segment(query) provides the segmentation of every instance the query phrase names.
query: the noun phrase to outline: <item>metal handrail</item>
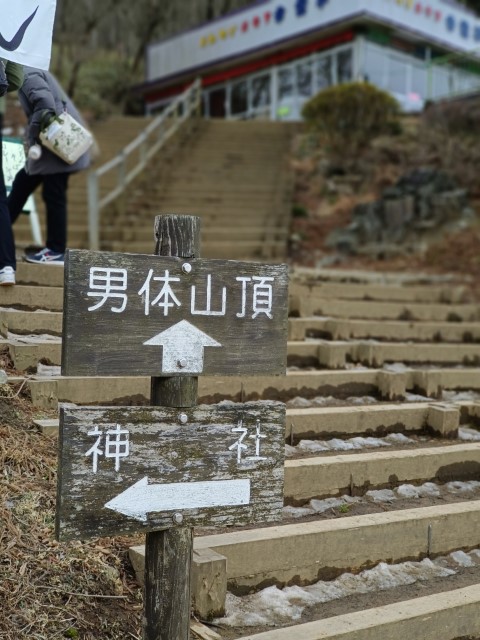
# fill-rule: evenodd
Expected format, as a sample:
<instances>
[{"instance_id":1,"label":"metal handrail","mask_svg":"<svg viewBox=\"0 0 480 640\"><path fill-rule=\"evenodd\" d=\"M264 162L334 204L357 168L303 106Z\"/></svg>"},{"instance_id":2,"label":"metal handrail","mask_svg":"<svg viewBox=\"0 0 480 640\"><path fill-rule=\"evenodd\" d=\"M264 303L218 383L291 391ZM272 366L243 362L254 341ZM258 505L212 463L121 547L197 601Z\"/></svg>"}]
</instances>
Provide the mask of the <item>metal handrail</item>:
<instances>
[{"instance_id":1,"label":"metal handrail","mask_svg":"<svg viewBox=\"0 0 480 640\"><path fill-rule=\"evenodd\" d=\"M131 142L123 148L116 157L89 173L87 182L88 198L89 248L93 250L100 250L100 218L101 210L121 195L129 184L140 174L150 160L191 116L199 114L201 102L201 80L198 79L180 95ZM100 197L100 178L113 170L117 171L116 184L110 191ZM133 167L129 169L129 162L137 151L140 157Z\"/></svg>"}]
</instances>

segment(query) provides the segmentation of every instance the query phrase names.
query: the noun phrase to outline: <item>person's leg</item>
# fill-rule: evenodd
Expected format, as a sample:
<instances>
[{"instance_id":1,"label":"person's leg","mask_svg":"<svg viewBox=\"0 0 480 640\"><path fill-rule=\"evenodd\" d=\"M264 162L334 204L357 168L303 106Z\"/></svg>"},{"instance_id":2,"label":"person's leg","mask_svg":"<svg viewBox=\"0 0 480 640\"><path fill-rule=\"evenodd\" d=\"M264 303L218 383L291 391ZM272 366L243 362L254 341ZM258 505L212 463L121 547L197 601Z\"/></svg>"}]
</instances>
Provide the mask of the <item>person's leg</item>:
<instances>
[{"instance_id":1,"label":"person's leg","mask_svg":"<svg viewBox=\"0 0 480 640\"><path fill-rule=\"evenodd\" d=\"M3 115L0 114L0 271L7 267L11 267L14 271L16 268L15 249L14 240L9 211L7 204L7 198L3 170L2 143L2 139L1 134L3 126Z\"/></svg>"},{"instance_id":2,"label":"person's leg","mask_svg":"<svg viewBox=\"0 0 480 640\"><path fill-rule=\"evenodd\" d=\"M63 254L66 250L67 232L67 194L69 173L60 173L43 176L43 188L42 195L46 206L47 220L47 238L46 247L55 253Z\"/></svg>"},{"instance_id":3,"label":"person's leg","mask_svg":"<svg viewBox=\"0 0 480 640\"><path fill-rule=\"evenodd\" d=\"M14 223L23 210L29 197L39 185L42 182L43 176L39 175L29 175L23 167L15 176L10 194L8 195L7 202L11 223Z\"/></svg>"}]
</instances>

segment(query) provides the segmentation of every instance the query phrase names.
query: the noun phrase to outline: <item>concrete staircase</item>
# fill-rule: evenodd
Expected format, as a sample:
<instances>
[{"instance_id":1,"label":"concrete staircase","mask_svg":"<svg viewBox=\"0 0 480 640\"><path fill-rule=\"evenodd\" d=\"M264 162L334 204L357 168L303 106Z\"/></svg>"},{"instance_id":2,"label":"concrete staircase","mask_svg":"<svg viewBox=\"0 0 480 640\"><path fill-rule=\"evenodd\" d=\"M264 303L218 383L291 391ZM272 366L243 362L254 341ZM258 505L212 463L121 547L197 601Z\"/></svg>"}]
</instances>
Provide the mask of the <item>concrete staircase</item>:
<instances>
[{"instance_id":1,"label":"concrete staircase","mask_svg":"<svg viewBox=\"0 0 480 640\"><path fill-rule=\"evenodd\" d=\"M109 250L148 253L153 251L153 222L156 214L165 213L197 215L202 218L202 258L283 260L286 252L292 193L291 177L288 165L288 154L294 126L288 124L248 121L237 122L208 120L199 122L195 133L179 147L169 149L154 160L146 173L130 192L122 213L113 208L105 214L102 237L104 248Z\"/></svg>"},{"instance_id":2,"label":"concrete staircase","mask_svg":"<svg viewBox=\"0 0 480 640\"><path fill-rule=\"evenodd\" d=\"M199 378L200 402L264 398L287 401L284 521L277 526L225 531L196 531L193 585L196 606L202 616L221 612L227 588L237 594L257 591L268 585L308 585L322 579L328 583L347 571L355 574L384 562L390 564L428 559L459 574L462 570L455 558L480 547L480 489L461 490L459 483L480 480L480 304L470 296L467 284L445 277L295 269L291 272L288 356L289 366L286 377ZM148 404L151 381L147 378L63 378L51 365L60 365L64 271L59 267L19 264L17 287L0 290L0 328L2 350L8 350L14 368L8 382L17 390L23 384L38 411L56 408L59 401L81 404ZM352 640L412 638L452 640L480 636L480 564L473 553L468 556L472 564L461 588L456 588L454 579L447 576L406 595L385 591L381 605L358 612L348 598L343 601L343 613L329 618L321 607L309 622L249 635L242 629L225 637L265 640L338 638ZM129 556L140 581L143 577L144 549L132 546ZM59 422L37 420L37 427L56 436ZM390 501L378 502L376 492L389 490ZM436 498L425 498L428 483L434 483Z\"/></svg>"},{"instance_id":3,"label":"concrete staircase","mask_svg":"<svg viewBox=\"0 0 480 640\"><path fill-rule=\"evenodd\" d=\"M194 134L180 142L174 138L152 161L147 171L130 186L126 195L101 214L101 249L111 251L152 254L154 246L153 231L154 217L160 213L169 213L197 215L202 217L202 258L283 260L286 253L292 193L291 175L287 164L291 137L297 126L289 124L261 122L234 122L209 120L197 122ZM96 162L97 166L113 157L139 134L148 123L150 119L117 116L92 127L101 149L101 156ZM69 213L68 244L69 248L88 248L87 197L87 176L85 172L72 177L69 188ZM16 240L19 247L31 244L31 235L27 217L22 217L16 224ZM102 194L115 177L108 174L101 182ZM38 193L35 201L43 222L45 209Z\"/></svg>"}]
</instances>

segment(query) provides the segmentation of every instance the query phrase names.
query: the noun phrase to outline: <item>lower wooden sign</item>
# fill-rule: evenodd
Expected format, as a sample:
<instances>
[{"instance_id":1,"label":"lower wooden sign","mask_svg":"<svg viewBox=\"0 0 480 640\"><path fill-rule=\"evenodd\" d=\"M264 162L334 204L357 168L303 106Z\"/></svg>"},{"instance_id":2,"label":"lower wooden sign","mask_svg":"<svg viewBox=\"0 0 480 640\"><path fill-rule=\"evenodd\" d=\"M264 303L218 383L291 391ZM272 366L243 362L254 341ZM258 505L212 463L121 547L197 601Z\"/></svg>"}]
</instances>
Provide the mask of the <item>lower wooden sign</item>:
<instances>
[{"instance_id":1,"label":"lower wooden sign","mask_svg":"<svg viewBox=\"0 0 480 640\"><path fill-rule=\"evenodd\" d=\"M58 540L83 539L151 531L180 526L226 526L268 523L280 520L283 503L284 469L285 405L277 402L264 401L239 404L202 405L187 409L176 409L161 407L60 407L60 445L56 523L56 534Z\"/></svg>"}]
</instances>

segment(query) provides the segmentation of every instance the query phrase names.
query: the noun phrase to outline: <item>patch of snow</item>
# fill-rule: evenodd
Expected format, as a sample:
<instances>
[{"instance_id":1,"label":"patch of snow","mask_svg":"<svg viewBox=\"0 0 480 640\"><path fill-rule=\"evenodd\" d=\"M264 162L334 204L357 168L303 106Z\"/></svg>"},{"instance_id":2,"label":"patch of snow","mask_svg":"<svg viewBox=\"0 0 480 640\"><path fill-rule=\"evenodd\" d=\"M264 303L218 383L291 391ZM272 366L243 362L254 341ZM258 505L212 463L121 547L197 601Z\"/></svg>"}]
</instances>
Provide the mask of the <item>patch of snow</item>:
<instances>
[{"instance_id":1,"label":"patch of snow","mask_svg":"<svg viewBox=\"0 0 480 640\"><path fill-rule=\"evenodd\" d=\"M447 490L452 493L457 493L474 492L480 488L480 482L476 481L469 481L465 482L459 481L453 481L446 484L445 486Z\"/></svg>"},{"instance_id":2,"label":"patch of snow","mask_svg":"<svg viewBox=\"0 0 480 640\"><path fill-rule=\"evenodd\" d=\"M440 488L435 483L431 482L427 482L422 485L418 488L419 490L420 496L431 497L436 497L440 496Z\"/></svg>"},{"instance_id":3,"label":"patch of snow","mask_svg":"<svg viewBox=\"0 0 480 640\"><path fill-rule=\"evenodd\" d=\"M401 433L392 433L383 438L387 441L396 444L410 444L414 443L414 440L408 437Z\"/></svg>"},{"instance_id":4,"label":"patch of snow","mask_svg":"<svg viewBox=\"0 0 480 640\"><path fill-rule=\"evenodd\" d=\"M296 455L297 451L296 447L286 444L285 447L285 456L287 457L291 457L295 455Z\"/></svg>"},{"instance_id":5,"label":"patch of snow","mask_svg":"<svg viewBox=\"0 0 480 640\"><path fill-rule=\"evenodd\" d=\"M460 427L458 431L458 439L466 441L480 441L480 432L474 429L466 427Z\"/></svg>"},{"instance_id":6,"label":"patch of snow","mask_svg":"<svg viewBox=\"0 0 480 640\"><path fill-rule=\"evenodd\" d=\"M319 440L301 440L296 447L296 451L305 452L303 451L314 453L328 451L344 451L388 447L394 444L406 444L415 442L402 434L391 434L384 438L366 437L356 437L346 440L335 438L327 441ZM288 451L288 455L293 455L295 448L287 446L286 451Z\"/></svg>"},{"instance_id":7,"label":"patch of snow","mask_svg":"<svg viewBox=\"0 0 480 640\"><path fill-rule=\"evenodd\" d=\"M410 370L411 368L407 366L403 363L387 363L383 365L383 370L384 370L392 372L404 372Z\"/></svg>"},{"instance_id":8,"label":"patch of snow","mask_svg":"<svg viewBox=\"0 0 480 640\"><path fill-rule=\"evenodd\" d=\"M301 518L307 516L313 515L316 513L313 509L306 507L300 507L286 506L282 509L284 516L288 517L297 518Z\"/></svg>"},{"instance_id":9,"label":"patch of snow","mask_svg":"<svg viewBox=\"0 0 480 640\"><path fill-rule=\"evenodd\" d=\"M382 490L372 490L368 491L365 495L370 498L375 502L394 502L397 498L393 490L385 489Z\"/></svg>"},{"instance_id":10,"label":"patch of snow","mask_svg":"<svg viewBox=\"0 0 480 640\"><path fill-rule=\"evenodd\" d=\"M409 484L405 484L400 486L396 489L396 493L398 497L411 499L412 498L418 499L420 496L419 488L413 485Z\"/></svg>"},{"instance_id":11,"label":"patch of snow","mask_svg":"<svg viewBox=\"0 0 480 640\"><path fill-rule=\"evenodd\" d=\"M378 400L376 398L369 396L354 397L356 396L352 397L348 397L345 401L349 404L358 405L365 405L378 404Z\"/></svg>"},{"instance_id":12,"label":"patch of snow","mask_svg":"<svg viewBox=\"0 0 480 640\"><path fill-rule=\"evenodd\" d=\"M288 407L297 408L303 408L310 407L312 403L308 400L304 398L297 396L287 402L286 404Z\"/></svg>"},{"instance_id":13,"label":"patch of snow","mask_svg":"<svg viewBox=\"0 0 480 640\"><path fill-rule=\"evenodd\" d=\"M41 376L50 377L54 377L61 376L61 367L57 366L45 365L41 363L38 363L37 368L37 375Z\"/></svg>"},{"instance_id":14,"label":"patch of snow","mask_svg":"<svg viewBox=\"0 0 480 640\"><path fill-rule=\"evenodd\" d=\"M439 562L426 559L420 562L408 562L390 565L382 562L373 568L357 574L347 573L332 581L321 581L306 587L292 586L281 589L277 587L269 587L257 593L242 597L236 597L228 592L226 602L226 616L214 622L231 627L276 626L293 621L299 620L305 608L312 605L324 603L362 593L367 593L391 589L403 585L413 584L419 581L427 581L434 578L451 576L457 574L454 569L443 566Z\"/></svg>"},{"instance_id":15,"label":"patch of snow","mask_svg":"<svg viewBox=\"0 0 480 640\"><path fill-rule=\"evenodd\" d=\"M451 402L467 402L478 401L480 398L480 394L474 391L464 391L460 392L448 390L444 390L442 393L442 399Z\"/></svg>"},{"instance_id":16,"label":"patch of snow","mask_svg":"<svg viewBox=\"0 0 480 640\"><path fill-rule=\"evenodd\" d=\"M405 400L408 402L421 402L430 401L431 399L426 396L425 396L417 394L408 393L409 392L405 393Z\"/></svg>"},{"instance_id":17,"label":"patch of snow","mask_svg":"<svg viewBox=\"0 0 480 640\"><path fill-rule=\"evenodd\" d=\"M353 497L344 495L344 496L337 498L329 498L321 500L313 499L309 503L312 509L317 513L323 513L329 509L340 507L346 505L352 504L360 501L360 498Z\"/></svg>"},{"instance_id":18,"label":"patch of snow","mask_svg":"<svg viewBox=\"0 0 480 640\"><path fill-rule=\"evenodd\" d=\"M471 556L466 553L462 551L455 551L450 554L450 558L458 565L462 567L470 567L475 566L475 563Z\"/></svg>"}]
</instances>

